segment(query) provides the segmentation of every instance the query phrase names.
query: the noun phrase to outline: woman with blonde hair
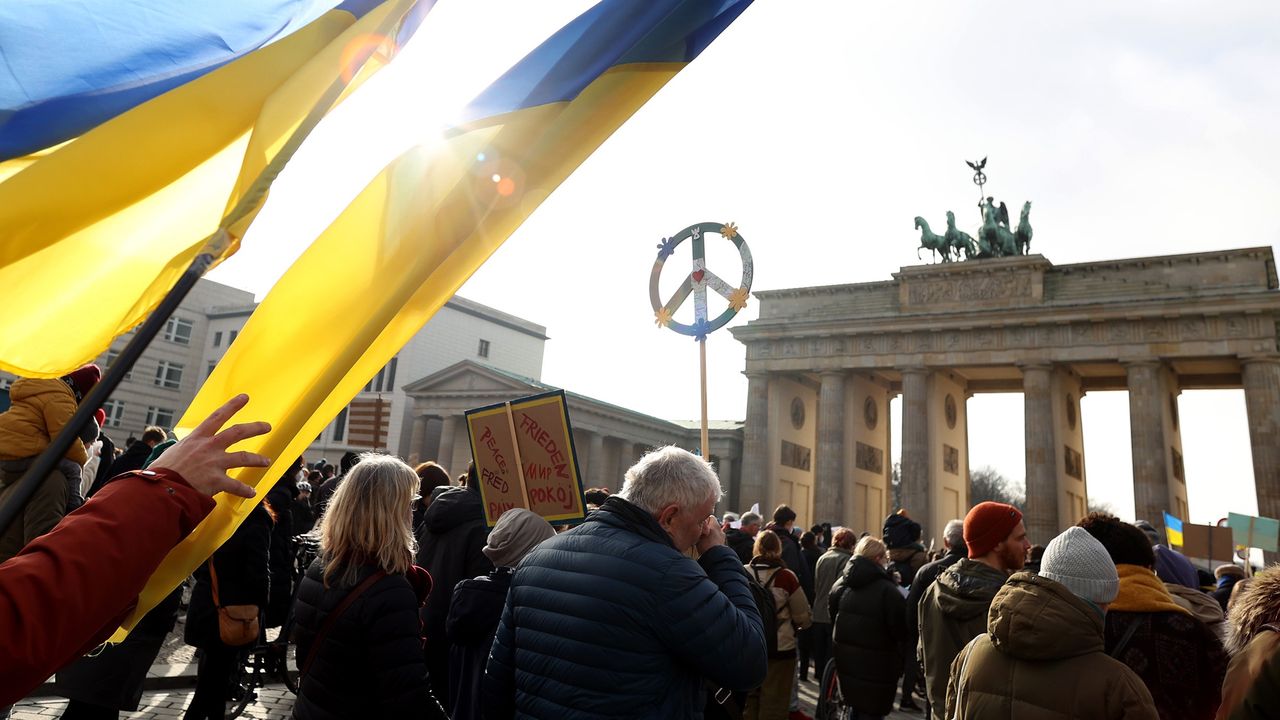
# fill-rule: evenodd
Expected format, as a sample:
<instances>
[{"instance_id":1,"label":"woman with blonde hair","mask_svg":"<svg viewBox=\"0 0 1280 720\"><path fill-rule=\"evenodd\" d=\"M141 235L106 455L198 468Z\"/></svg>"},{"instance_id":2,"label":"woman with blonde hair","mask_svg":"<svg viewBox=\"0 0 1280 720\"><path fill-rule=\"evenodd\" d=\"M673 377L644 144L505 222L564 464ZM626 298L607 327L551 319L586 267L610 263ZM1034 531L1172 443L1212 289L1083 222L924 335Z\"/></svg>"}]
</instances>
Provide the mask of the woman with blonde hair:
<instances>
[{"instance_id":1,"label":"woman with blonde hair","mask_svg":"<svg viewBox=\"0 0 1280 720\"><path fill-rule=\"evenodd\" d=\"M340 718L404 718L419 717L448 719L429 689L418 613L432 587L428 572L412 564L416 547L411 526L412 509L418 500L419 479L414 470L396 457L369 454L362 457L335 492L321 521L320 554L302 579L295 607L299 692L292 716L301 720Z\"/></svg>"},{"instance_id":2,"label":"woman with blonde hair","mask_svg":"<svg viewBox=\"0 0 1280 720\"><path fill-rule=\"evenodd\" d=\"M773 530L764 530L757 535L754 547L754 556L746 568L774 597L777 622L777 651L769 656L767 673L764 683L747 695L744 714L745 720L780 720L787 717L792 690L796 675L796 630L808 629L812 619L810 606L796 574L786 567L782 559L782 539Z\"/></svg>"},{"instance_id":3,"label":"woman with blonde hair","mask_svg":"<svg viewBox=\"0 0 1280 720\"><path fill-rule=\"evenodd\" d=\"M904 665L902 643L906 635L906 602L897 584L888 573L889 551L882 540L867 535L859 540L845 569L843 580L831 593L829 603L834 625L834 654L842 697L853 712L853 718L884 718L892 711L899 676Z\"/></svg>"}]
</instances>

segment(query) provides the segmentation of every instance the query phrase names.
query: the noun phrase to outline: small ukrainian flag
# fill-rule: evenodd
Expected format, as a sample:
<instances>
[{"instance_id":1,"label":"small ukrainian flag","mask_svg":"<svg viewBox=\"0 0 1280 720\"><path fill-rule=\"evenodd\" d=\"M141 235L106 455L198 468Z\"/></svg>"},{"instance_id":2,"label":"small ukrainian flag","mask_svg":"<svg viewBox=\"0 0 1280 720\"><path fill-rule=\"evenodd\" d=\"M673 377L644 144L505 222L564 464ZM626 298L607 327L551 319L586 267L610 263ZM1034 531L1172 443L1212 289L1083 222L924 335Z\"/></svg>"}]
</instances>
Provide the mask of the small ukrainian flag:
<instances>
[{"instance_id":1,"label":"small ukrainian flag","mask_svg":"<svg viewBox=\"0 0 1280 720\"><path fill-rule=\"evenodd\" d=\"M1181 547L1183 544L1183 524L1181 519L1164 512L1164 522L1168 541L1170 545L1175 545Z\"/></svg>"}]
</instances>

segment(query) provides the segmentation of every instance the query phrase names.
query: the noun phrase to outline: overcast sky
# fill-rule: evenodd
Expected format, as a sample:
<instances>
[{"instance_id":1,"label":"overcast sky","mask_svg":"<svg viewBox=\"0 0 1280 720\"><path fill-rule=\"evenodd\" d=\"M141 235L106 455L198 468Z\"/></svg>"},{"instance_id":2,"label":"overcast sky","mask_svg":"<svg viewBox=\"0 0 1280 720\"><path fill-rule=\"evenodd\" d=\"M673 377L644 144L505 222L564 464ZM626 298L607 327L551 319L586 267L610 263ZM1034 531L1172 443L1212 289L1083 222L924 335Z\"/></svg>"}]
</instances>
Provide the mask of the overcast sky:
<instances>
[{"instance_id":1,"label":"overcast sky","mask_svg":"<svg viewBox=\"0 0 1280 720\"><path fill-rule=\"evenodd\" d=\"M974 1L873 3L844 0L761 0L570 177L463 288L461 295L548 326L543 381L660 417L686 419L698 417L697 351L692 340L654 327L646 287L658 240L696 221L736 221L755 256L755 290L882 280L916 260L916 214L939 226L952 208L964 224L977 195L963 160L989 156L987 190L1012 208L1033 200L1034 249L1055 264L1277 244L1280 194L1280 3L1082 2L1068 4ZM544 37L591 4L582 0L443 0L400 58L328 119L280 179L241 252L211 277L262 294L365 182L400 150L436 131L459 106ZM1256 509L1243 396L1240 391L1194 391L1180 397L1191 519L1202 522ZM1082 402L1089 495L1132 517L1127 394L1089 393ZM971 427L1010 427L1010 433L970 432L972 467L990 465L1012 478L1023 478L1022 396L978 395L969 404ZM711 417L743 419L746 397L743 347L724 329L708 340ZM725 278L736 277L736 260L723 252L708 261ZM734 324L755 318L754 301Z\"/></svg>"}]
</instances>

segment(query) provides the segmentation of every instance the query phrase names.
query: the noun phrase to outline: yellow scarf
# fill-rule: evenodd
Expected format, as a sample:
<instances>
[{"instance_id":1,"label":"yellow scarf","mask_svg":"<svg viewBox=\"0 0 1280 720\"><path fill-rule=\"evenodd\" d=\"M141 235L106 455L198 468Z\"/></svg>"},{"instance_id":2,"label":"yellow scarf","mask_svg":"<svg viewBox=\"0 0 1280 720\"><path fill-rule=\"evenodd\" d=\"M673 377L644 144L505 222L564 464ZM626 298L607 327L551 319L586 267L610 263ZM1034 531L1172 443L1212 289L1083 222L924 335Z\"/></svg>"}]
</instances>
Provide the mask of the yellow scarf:
<instances>
[{"instance_id":1,"label":"yellow scarf","mask_svg":"<svg viewBox=\"0 0 1280 720\"><path fill-rule=\"evenodd\" d=\"M1155 574L1147 568L1129 564L1117 564L1117 569L1120 581L1118 597L1109 606L1109 610L1128 612L1178 612L1191 615L1190 611L1174 602L1170 594Z\"/></svg>"}]
</instances>

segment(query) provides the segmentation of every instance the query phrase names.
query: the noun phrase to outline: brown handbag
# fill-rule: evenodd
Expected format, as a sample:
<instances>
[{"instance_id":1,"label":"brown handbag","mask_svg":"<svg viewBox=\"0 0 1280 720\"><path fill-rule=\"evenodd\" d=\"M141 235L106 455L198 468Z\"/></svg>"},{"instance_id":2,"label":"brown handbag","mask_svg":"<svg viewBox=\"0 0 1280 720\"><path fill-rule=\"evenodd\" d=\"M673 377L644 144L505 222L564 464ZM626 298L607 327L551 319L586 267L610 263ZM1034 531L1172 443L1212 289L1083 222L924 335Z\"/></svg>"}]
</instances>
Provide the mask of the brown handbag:
<instances>
[{"instance_id":1,"label":"brown handbag","mask_svg":"<svg viewBox=\"0 0 1280 720\"><path fill-rule=\"evenodd\" d=\"M211 557L208 563L212 585L212 596L218 615L219 633L221 641L228 646L237 647L254 643L258 640L260 633L259 615L260 610L258 605L238 605L222 606L219 599L218 580L213 560Z\"/></svg>"}]
</instances>

